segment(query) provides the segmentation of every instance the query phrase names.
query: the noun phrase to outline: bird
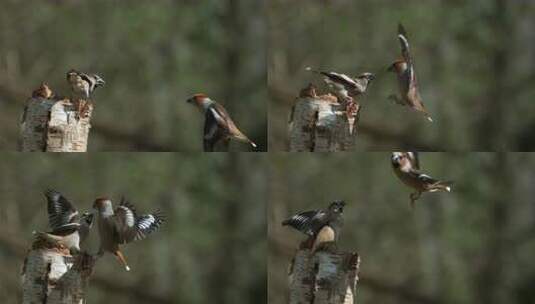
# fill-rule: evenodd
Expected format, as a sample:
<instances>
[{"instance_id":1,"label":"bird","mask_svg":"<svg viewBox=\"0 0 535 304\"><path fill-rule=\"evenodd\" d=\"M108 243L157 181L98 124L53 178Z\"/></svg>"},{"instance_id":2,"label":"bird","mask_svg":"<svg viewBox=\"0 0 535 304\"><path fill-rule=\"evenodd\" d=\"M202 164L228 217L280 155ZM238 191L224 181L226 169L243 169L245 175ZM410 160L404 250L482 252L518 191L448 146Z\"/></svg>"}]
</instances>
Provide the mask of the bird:
<instances>
[{"instance_id":1,"label":"bird","mask_svg":"<svg viewBox=\"0 0 535 304\"><path fill-rule=\"evenodd\" d=\"M289 226L303 233L308 236L308 239L303 243L305 248L310 248L312 252L316 252L319 248L323 248L326 244L332 244L336 245L339 237L340 231L343 226L343 210L346 204L343 200L336 200L331 203L327 209L323 209L301 212L281 222L283 226Z\"/></svg>"},{"instance_id":2,"label":"bird","mask_svg":"<svg viewBox=\"0 0 535 304\"><path fill-rule=\"evenodd\" d=\"M123 254L120 249L120 245L144 239L150 234L157 230L164 223L165 219L162 213L158 210L152 213L138 216L134 206L122 197L119 207L113 209L112 201L108 198L97 198L93 205L97 215L97 221L100 240L100 248L97 257L101 257L106 252L112 253L124 267L127 271L131 271Z\"/></svg>"},{"instance_id":3,"label":"bird","mask_svg":"<svg viewBox=\"0 0 535 304\"><path fill-rule=\"evenodd\" d=\"M39 98L39 97L43 98L48 99L52 98L54 94L53 93L49 86L44 82L42 82L39 88L38 88L32 92L32 97L35 98Z\"/></svg>"},{"instance_id":4,"label":"bird","mask_svg":"<svg viewBox=\"0 0 535 304\"><path fill-rule=\"evenodd\" d=\"M355 78L352 78L344 74L334 72L316 71L308 67L305 69L324 76L324 80L330 87L334 89L334 94L340 99L346 103L346 117L348 122L349 134L352 136L355 124L358 120L361 107L355 100L355 98L365 93L370 83L375 79L375 75L367 72L361 74Z\"/></svg>"},{"instance_id":5,"label":"bird","mask_svg":"<svg viewBox=\"0 0 535 304\"><path fill-rule=\"evenodd\" d=\"M90 99L96 88L100 87L105 85L105 81L99 75L95 74L86 74L78 71L74 69L72 69L67 72L67 80L69 83L74 97L85 99Z\"/></svg>"},{"instance_id":6,"label":"bird","mask_svg":"<svg viewBox=\"0 0 535 304\"><path fill-rule=\"evenodd\" d=\"M63 246L67 248L72 252L76 253L80 252L80 246L87 238L93 223L94 215L85 211L81 217L78 212L71 202L64 197L59 191L49 189L44 192L47 202L47 207L49 222L52 231L48 232L33 232L37 239L43 239Z\"/></svg>"},{"instance_id":7,"label":"bird","mask_svg":"<svg viewBox=\"0 0 535 304\"><path fill-rule=\"evenodd\" d=\"M223 106L202 93L198 93L187 99L187 102L196 105L200 110L204 112L205 117L203 137L203 148L205 152L209 152L214 151L215 144L222 142L225 147L227 147L231 139L237 140L241 142L249 143L254 149L258 146L239 130Z\"/></svg>"},{"instance_id":8,"label":"bird","mask_svg":"<svg viewBox=\"0 0 535 304\"><path fill-rule=\"evenodd\" d=\"M451 192L453 184L453 181L443 181L435 179L426 174L420 172L418 159L413 152L393 152L391 156L391 161L394 172L399 179L406 185L414 189L416 191L410 194L410 204L413 209L416 201L424 192Z\"/></svg>"},{"instance_id":9,"label":"bird","mask_svg":"<svg viewBox=\"0 0 535 304\"><path fill-rule=\"evenodd\" d=\"M353 100L353 98L360 95L365 93L371 81L375 79L375 75L367 72L363 73L356 77L352 78L344 74L333 72L318 71L308 67L305 69L324 76L324 81L334 90L334 94L344 101Z\"/></svg>"},{"instance_id":10,"label":"bird","mask_svg":"<svg viewBox=\"0 0 535 304\"><path fill-rule=\"evenodd\" d=\"M429 122L433 122L433 120L425 107L419 92L419 88L414 69L414 63L409 50L409 44L406 31L401 22L398 26L398 37L401 47L401 58L397 60L389 66L388 71L396 73L397 77L398 85L400 96L394 94L389 96L390 99L401 105L407 105L412 109L421 113L426 117Z\"/></svg>"}]
</instances>

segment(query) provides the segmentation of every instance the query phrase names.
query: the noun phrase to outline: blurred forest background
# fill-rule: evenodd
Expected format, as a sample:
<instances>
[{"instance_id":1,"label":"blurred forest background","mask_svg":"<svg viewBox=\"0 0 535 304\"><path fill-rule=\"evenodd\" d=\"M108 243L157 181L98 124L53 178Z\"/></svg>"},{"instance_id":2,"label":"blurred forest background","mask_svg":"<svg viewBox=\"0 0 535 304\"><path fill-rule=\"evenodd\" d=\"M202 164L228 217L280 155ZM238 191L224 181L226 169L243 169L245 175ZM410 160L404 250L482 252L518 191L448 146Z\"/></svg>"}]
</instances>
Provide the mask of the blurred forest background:
<instances>
[{"instance_id":1,"label":"blurred forest background","mask_svg":"<svg viewBox=\"0 0 535 304\"><path fill-rule=\"evenodd\" d=\"M13 150L17 148L19 121L25 101L42 81L46 81L59 95L67 95L69 91L65 74L72 68L101 75L106 80L106 86L97 90L94 98L96 103L88 149L94 151L123 151L128 150L161 151L201 151L203 116L185 100L194 93L203 92L224 105L243 132L259 145L259 150L267 150L266 24L263 0L143 1L76 0L72 1L26 1L8 0L3 2L0 14L0 150ZM231 145L231 150L248 151L249 145L236 143Z\"/></svg>"},{"instance_id":2,"label":"blurred forest background","mask_svg":"<svg viewBox=\"0 0 535 304\"><path fill-rule=\"evenodd\" d=\"M301 211L325 208L333 199L344 199L347 203L344 213L345 224L339 245L341 250L358 251L361 257L361 278L357 292L357 303L410 303L433 304L459 303L482 304L515 303L528 304L535 303L535 205L532 200L535 195L535 155L524 153L495 154L491 153L420 153L421 169L435 177L456 181L453 193L426 193L418 200L414 212L409 207L409 190L397 179L391 168L389 153L356 153L353 158L338 154L321 155L315 154L283 155L271 156L270 201L268 211L268 303L287 303L287 267L300 241L304 239L304 234L280 225L282 220Z\"/></svg>"},{"instance_id":3,"label":"blurred forest background","mask_svg":"<svg viewBox=\"0 0 535 304\"><path fill-rule=\"evenodd\" d=\"M137 208L138 212L150 212L160 208L168 217L161 229L144 240L123 246L123 251L132 269L127 273L112 255L107 254L97 262L88 290L87 303L215 303L255 303L266 297L266 263L267 255L265 206L267 199L266 160L258 155L219 154L208 157L164 153L152 154L129 153L95 154L90 156L70 155L24 155L5 152L0 165L0 220L2 227L0 234L0 303L17 303L21 302L20 273L24 258L33 238L32 231L48 229L46 202L42 192L49 187L59 190L80 209L90 209L96 197L108 195L117 203L124 194ZM94 233L85 248L94 253L98 250L98 236Z\"/></svg>"},{"instance_id":4,"label":"blurred forest background","mask_svg":"<svg viewBox=\"0 0 535 304\"><path fill-rule=\"evenodd\" d=\"M269 31L268 80L270 96L270 148L277 150L288 150L287 123L291 107L300 90L310 82L322 85L321 76L305 71L306 66L355 75L366 72L380 73L362 101L363 108L360 121L360 135L357 140L357 150L372 150L410 149L432 151L532 151L535 147L535 71L535 1L482 0L464 1L440 0L424 1L414 0L400 1L378 0L318 0L296 1L274 0L269 2ZM398 92L394 73L379 72L401 55L397 32L397 22L402 22L407 30L423 101L436 122L430 124L421 116L388 100L386 96Z\"/></svg>"}]
</instances>

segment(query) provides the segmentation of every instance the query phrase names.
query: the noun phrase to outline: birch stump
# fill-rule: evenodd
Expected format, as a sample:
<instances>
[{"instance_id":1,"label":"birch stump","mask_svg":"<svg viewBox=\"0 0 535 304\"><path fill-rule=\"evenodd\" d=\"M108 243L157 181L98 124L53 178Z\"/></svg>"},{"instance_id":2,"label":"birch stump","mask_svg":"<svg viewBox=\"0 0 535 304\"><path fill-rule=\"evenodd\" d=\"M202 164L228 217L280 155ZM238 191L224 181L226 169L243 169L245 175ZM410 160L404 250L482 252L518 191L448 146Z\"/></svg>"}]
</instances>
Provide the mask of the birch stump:
<instances>
[{"instance_id":1,"label":"birch stump","mask_svg":"<svg viewBox=\"0 0 535 304\"><path fill-rule=\"evenodd\" d=\"M83 253L76 255L71 255L68 249L58 245L46 244L42 241L35 241L25 260L22 272L22 280L23 304L84 304L85 291L94 265L93 257L87 254Z\"/></svg>"},{"instance_id":2,"label":"birch stump","mask_svg":"<svg viewBox=\"0 0 535 304\"><path fill-rule=\"evenodd\" d=\"M289 273L290 297L289 304L352 304L356 303L355 299L360 261L360 256L356 253L323 251L319 251L312 253L310 249L299 249L296 254L292 262Z\"/></svg>"},{"instance_id":3,"label":"birch stump","mask_svg":"<svg viewBox=\"0 0 535 304\"><path fill-rule=\"evenodd\" d=\"M46 98L37 96L28 99L23 115L21 123L21 151L26 152L36 151L53 152L86 152L90 127L90 123L93 107L89 101L79 100L73 102L67 98Z\"/></svg>"},{"instance_id":4,"label":"birch stump","mask_svg":"<svg viewBox=\"0 0 535 304\"><path fill-rule=\"evenodd\" d=\"M297 98L290 117L289 136L289 148L291 152L302 152L306 151L315 152L323 152L346 151L354 149L356 140L358 116L361 107L357 103L356 116L348 119L345 103L340 103L335 96L328 94L319 96L301 96Z\"/></svg>"}]
</instances>

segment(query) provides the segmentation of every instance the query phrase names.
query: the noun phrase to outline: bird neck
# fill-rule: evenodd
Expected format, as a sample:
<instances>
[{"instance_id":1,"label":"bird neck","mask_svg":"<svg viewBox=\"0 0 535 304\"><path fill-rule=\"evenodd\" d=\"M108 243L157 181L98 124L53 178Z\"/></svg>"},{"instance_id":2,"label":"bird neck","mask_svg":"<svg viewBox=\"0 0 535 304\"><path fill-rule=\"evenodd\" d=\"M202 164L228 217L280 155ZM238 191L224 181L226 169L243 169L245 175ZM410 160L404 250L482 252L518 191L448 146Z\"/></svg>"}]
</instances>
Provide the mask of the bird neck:
<instances>
[{"instance_id":1,"label":"bird neck","mask_svg":"<svg viewBox=\"0 0 535 304\"><path fill-rule=\"evenodd\" d=\"M214 101L210 99L206 98L207 99L203 99L200 103L199 101L199 107L205 111L209 110L209 108L215 104L215 101Z\"/></svg>"}]
</instances>

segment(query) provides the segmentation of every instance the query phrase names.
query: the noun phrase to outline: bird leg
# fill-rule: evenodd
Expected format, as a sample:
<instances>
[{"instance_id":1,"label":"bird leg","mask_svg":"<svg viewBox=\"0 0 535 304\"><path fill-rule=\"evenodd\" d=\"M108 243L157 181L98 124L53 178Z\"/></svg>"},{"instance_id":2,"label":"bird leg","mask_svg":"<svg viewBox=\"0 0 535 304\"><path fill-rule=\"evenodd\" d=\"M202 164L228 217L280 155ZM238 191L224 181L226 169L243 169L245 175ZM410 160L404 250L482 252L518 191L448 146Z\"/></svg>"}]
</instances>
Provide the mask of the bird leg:
<instances>
[{"instance_id":1,"label":"bird leg","mask_svg":"<svg viewBox=\"0 0 535 304\"><path fill-rule=\"evenodd\" d=\"M88 115L90 107L90 103L89 101L85 101L83 104L79 113L79 117L84 118L86 118Z\"/></svg>"},{"instance_id":2,"label":"bird leg","mask_svg":"<svg viewBox=\"0 0 535 304\"><path fill-rule=\"evenodd\" d=\"M127 263L125 258L122 253L118 249L114 254L118 259L121 264L125 267L126 271L130 271L130 269Z\"/></svg>"},{"instance_id":3,"label":"bird leg","mask_svg":"<svg viewBox=\"0 0 535 304\"><path fill-rule=\"evenodd\" d=\"M411 208L414 209L416 200L418 200L420 197L422 193L422 192L417 191L419 192L417 192L411 193L410 196L410 201L411 199L410 204Z\"/></svg>"},{"instance_id":4,"label":"bird leg","mask_svg":"<svg viewBox=\"0 0 535 304\"><path fill-rule=\"evenodd\" d=\"M350 135L354 134L353 133L353 130L356 122L356 118L360 107L354 100L352 97L349 97L345 100L347 101L346 106L346 115L348 122Z\"/></svg>"}]
</instances>

